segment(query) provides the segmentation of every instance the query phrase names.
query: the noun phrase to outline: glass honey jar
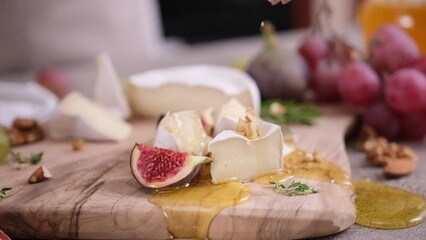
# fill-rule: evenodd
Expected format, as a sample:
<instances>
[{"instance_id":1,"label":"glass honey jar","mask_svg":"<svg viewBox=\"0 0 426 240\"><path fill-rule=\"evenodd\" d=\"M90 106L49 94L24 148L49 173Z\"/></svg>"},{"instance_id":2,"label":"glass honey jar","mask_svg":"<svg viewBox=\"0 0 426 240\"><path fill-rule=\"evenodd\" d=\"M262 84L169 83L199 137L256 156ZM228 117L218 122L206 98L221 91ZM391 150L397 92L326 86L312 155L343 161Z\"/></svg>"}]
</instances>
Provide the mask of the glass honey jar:
<instances>
[{"instance_id":1,"label":"glass honey jar","mask_svg":"<svg viewBox=\"0 0 426 240\"><path fill-rule=\"evenodd\" d=\"M407 31L412 38L416 41L421 52L426 54L426 0L364 0L360 6L358 12L358 19L360 23L364 40L367 41L373 32L381 25L387 23L395 24Z\"/></svg>"}]
</instances>

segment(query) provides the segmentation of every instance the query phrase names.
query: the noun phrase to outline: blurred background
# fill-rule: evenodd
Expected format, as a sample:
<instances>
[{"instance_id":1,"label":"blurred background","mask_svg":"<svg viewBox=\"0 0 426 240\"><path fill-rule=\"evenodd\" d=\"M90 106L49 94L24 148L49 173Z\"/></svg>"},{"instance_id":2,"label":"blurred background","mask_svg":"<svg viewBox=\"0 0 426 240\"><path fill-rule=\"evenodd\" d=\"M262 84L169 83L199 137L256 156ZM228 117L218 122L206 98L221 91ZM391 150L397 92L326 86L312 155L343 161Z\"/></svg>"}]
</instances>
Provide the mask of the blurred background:
<instances>
[{"instance_id":1,"label":"blurred background","mask_svg":"<svg viewBox=\"0 0 426 240\"><path fill-rule=\"evenodd\" d=\"M296 45L295 39L312 24L317 6L321 1L313 0L296 0L286 5L273 6L265 0L222 0L208 1L186 0L120 0L65 1L45 0L32 1L16 0L1 0L0 8L0 79L11 81L28 80L40 69L47 67L63 67L71 77L76 88L82 88L95 75L94 60L100 52L108 52L119 75L126 76L149 69L167 66L194 63L202 63L231 64L235 61L253 56L261 47L259 28L261 20L269 19L275 24L279 32L279 37L284 39L289 46ZM332 25L336 28L353 25L358 2L354 0L330 0L333 11Z\"/></svg>"}]
</instances>

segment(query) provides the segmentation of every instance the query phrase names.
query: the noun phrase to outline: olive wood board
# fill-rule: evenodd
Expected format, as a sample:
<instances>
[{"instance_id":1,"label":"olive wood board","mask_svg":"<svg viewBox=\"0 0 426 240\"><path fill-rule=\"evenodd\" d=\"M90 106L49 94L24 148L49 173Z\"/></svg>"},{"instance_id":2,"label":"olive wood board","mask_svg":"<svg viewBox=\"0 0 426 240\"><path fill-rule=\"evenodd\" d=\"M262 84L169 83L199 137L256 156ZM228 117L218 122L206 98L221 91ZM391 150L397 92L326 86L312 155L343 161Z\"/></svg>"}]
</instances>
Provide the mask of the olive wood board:
<instances>
[{"instance_id":1,"label":"olive wood board","mask_svg":"<svg viewBox=\"0 0 426 240\"><path fill-rule=\"evenodd\" d=\"M0 187L12 187L6 198L0 200L0 228L13 239L21 238L111 239L166 239L170 237L165 217L159 207L152 204L147 200L148 194L136 181L130 172L129 161L130 152L135 142L141 143L148 142L155 134L155 120L140 119L131 121L135 129L128 140L118 143L86 143L82 151L73 152L69 141L60 142L48 140L14 149L23 154L27 154L44 151L42 164L48 168L54 178L35 184L28 184L27 179L38 166L29 166L17 171L7 164L0 165ZM243 204L223 209L211 222L209 233L209 239L293 239L320 236L336 233L346 229L354 223L356 214L353 190L346 186L322 181L302 180L319 189L320 193L303 196L289 197L256 183L247 183L253 193L250 200ZM313 127L297 125L289 127L298 137L298 144L302 149L320 151L329 159L349 173L350 169L344 145L344 134L353 122L353 115L346 113L340 108L328 108Z\"/></svg>"}]
</instances>

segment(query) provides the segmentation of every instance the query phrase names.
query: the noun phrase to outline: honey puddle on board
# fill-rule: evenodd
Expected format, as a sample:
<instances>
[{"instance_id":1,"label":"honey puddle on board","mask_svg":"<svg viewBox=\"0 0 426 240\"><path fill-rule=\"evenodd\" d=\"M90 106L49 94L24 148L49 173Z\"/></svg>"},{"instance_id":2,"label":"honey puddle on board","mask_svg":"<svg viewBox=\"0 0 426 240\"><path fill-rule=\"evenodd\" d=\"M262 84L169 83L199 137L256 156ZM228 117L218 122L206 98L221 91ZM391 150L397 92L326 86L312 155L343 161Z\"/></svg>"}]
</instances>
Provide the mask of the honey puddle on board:
<instances>
[{"instance_id":1,"label":"honey puddle on board","mask_svg":"<svg viewBox=\"0 0 426 240\"><path fill-rule=\"evenodd\" d=\"M404 190L385 185L364 180L355 183L356 199L355 199L357 214L356 223L368 227L384 229L395 229L411 227L419 224L426 219L426 201L421 197L413 193L408 192Z\"/></svg>"},{"instance_id":2,"label":"honey puddle on board","mask_svg":"<svg viewBox=\"0 0 426 240\"><path fill-rule=\"evenodd\" d=\"M267 184L270 182L278 182L290 177L294 177L306 179L311 179L315 180L326 181L334 183L347 185L352 187L352 183L350 175L342 169L336 165L322 157L315 157L311 160L307 160L305 151L299 149L294 151L288 155L284 159L284 170L262 176L256 179L255 181L260 183Z\"/></svg>"},{"instance_id":3,"label":"honey puddle on board","mask_svg":"<svg viewBox=\"0 0 426 240\"><path fill-rule=\"evenodd\" d=\"M150 202L160 207L164 213L166 217L169 232L173 238L192 239L208 239L209 226L214 217L224 208L241 204L248 201L251 195L251 190L241 182L234 182L222 184L213 184L208 180L198 182L191 186L166 192L155 192L149 199Z\"/></svg>"},{"instance_id":4,"label":"honey puddle on board","mask_svg":"<svg viewBox=\"0 0 426 240\"><path fill-rule=\"evenodd\" d=\"M212 220L222 209L244 203L250 199L251 191L245 184L238 182L232 182L224 184L214 184L210 183L209 167L203 165L203 169L199 174L194 184L187 187L165 191L157 191L148 200L161 208L166 217L169 231L173 238L192 239L208 239L209 227ZM362 181L355 184L357 216L356 222L361 225L369 227L388 229L405 228L419 224L426 218L426 202L420 196L395 188L376 183ZM270 182L278 182L290 177L319 180L346 185L353 188L351 177L344 170L322 157L318 157L308 160L305 151L299 149L284 158L284 170L257 178L255 182L266 184Z\"/></svg>"},{"instance_id":5,"label":"honey puddle on board","mask_svg":"<svg viewBox=\"0 0 426 240\"><path fill-rule=\"evenodd\" d=\"M169 231L174 238L194 239L208 239L209 226L214 217L224 208L241 204L248 201L251 195L251 191L245 184L238 182L233 182L222 184L211 184L210 171L205 165L196 180L194 185L188 187L170 190L171 191L160 191L153 194L149 199L150 202L160 207L166 216ZM350 176L340 168L329 161L321 158L317 158L311 161L306 161L306 152L301 150L297 150L284 158L285 170L280 172L259 177L256 182L269 184L272 180L277 182L288 177L295 177L327 181L340 184L352 185Z\"/></svg>"}]
</instances>

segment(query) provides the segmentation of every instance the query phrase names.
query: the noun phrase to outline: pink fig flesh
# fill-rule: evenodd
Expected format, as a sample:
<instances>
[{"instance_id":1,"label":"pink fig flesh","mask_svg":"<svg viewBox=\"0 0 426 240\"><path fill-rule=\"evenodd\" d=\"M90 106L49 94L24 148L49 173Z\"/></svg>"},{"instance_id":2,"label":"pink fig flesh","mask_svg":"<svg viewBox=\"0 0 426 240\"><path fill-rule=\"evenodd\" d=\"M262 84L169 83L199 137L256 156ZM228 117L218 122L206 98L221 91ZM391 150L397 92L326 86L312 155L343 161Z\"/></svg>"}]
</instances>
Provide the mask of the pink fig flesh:
<instances>
[{"instance_id":1,"label":"pink fig flesh","mask_svg":"<svg viewBox=\"0 0 426 240\"><path fill-rule=\"evenodd\" d=\"M0 240L10 240L10 239L1 229L0 232Z\"/></svg>"},{"instance_id":2,"label":"pink fig flesh","mask_svg":"<svg viewBox=\"0 0 426 240\"><path fill-rule=\"evenodd\" d=\"M131 154L130 164L132 173L137 181L142 185L149 188L153 188L157 189L173 185L176 186L177 184L182 185L190 181L196 174L199 169L197 166L205 161L208 157L197 156L193 156L185 152L176 152L168 149L155 147L142 144L135 144Z\"/></svg>"}]
</instances>

